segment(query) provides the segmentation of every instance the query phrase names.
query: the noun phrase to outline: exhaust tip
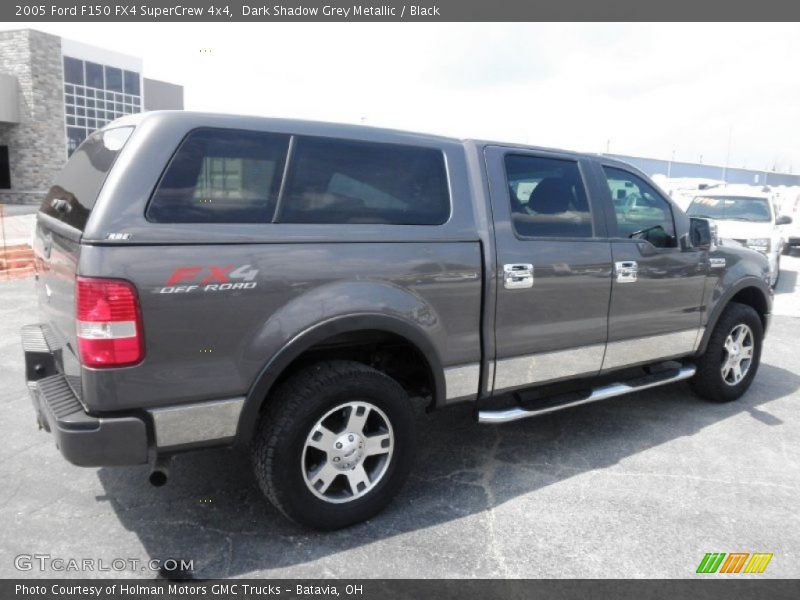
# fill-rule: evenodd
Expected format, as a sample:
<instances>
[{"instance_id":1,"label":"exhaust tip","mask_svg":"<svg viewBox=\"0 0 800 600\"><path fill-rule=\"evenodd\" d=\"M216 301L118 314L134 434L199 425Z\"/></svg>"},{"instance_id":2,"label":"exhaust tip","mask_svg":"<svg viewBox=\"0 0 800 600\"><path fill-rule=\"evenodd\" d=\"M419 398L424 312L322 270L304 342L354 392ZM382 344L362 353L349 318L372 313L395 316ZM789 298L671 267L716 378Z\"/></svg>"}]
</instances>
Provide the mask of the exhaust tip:
<instances>
[{"instance_id":1,"label":"exhaust tip","mask_svg":"<svg viewBox=\"0 0 800 600\"><path fill-rule=\"evenodd\" d=\"M166 472L162 470L155 470L151 472L149 478L149 482L152 486L157 487L161 487L165 485L168 481L168 477Z\"/></svg>"}]
</instances>

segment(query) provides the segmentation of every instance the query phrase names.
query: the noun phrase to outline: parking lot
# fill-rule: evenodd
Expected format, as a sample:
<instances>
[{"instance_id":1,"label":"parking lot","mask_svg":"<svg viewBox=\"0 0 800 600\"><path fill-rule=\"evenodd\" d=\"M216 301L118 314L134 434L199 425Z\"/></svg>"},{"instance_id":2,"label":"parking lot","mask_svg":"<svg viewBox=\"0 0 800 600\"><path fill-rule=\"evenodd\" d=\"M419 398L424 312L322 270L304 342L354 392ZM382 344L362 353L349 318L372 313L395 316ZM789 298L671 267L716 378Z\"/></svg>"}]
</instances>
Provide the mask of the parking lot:
<instances>
[{"instance_id":1,"label":"parking lot","mask_svg":"<svg viewBox=\"0 0 800 600\"><path fill-rule=\"evenodd\" d=\"M173 559L193 560L195 577L592 577L691 577L706 552L765 552L775 554L763 577L800 577L800 392L800 318L799 257L784 257L772 324L757 379L743 399L728 405L707 404L694 397L684 383L502 426L476 425L467 406L420 418L420 445L415 474L389 509L369 522L335 533L314 533L287 522L259 494L245 454L223 449L181 456L173 461L169 485L156 489L147 484L148 468L84 469L69 465L61 457L48 434L38 430L24 384L19 328L36 320L32 278L0 282L0 400L3 442L0 446L0 577L42 577L41 570L18 571L14 559L21 554L45 554L66 559L126 560ZM121 572L105 571L100 576L154 577L153 570L127 568ZM45 575L79 577L82 573L46 571Z\"/></svg>"}]
</instances>

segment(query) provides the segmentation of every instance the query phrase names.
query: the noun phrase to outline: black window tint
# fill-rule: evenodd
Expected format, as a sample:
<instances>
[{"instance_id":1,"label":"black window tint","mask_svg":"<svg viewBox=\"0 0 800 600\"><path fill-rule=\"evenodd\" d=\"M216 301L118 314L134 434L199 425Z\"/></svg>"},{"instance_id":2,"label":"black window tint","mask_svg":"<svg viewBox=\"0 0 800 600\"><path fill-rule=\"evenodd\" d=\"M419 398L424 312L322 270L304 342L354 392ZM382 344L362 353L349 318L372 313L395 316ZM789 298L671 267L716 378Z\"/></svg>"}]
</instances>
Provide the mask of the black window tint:
<instances>
[{"instance_id":1,"label":"black window tint","mask_svg":"<svg viewBox=\"0 0 800 600\"><path fill-rule=\"evenodd\" d=\"M290 176L277 220L288 223L390 224L403 225L440 225L449 219L450 205L446 172L443 155L437 150L417 147L320 138L299 137L293 156Z\"/></svg>"},{"instance_id":2,"label":"black window tint","mask_svg":"<svg viewBox=\"0 0 800 600\"><path fill-rule=\"evenodd\" d=\"M124 71L124 90L126 94L139 95L140 91L139 74L135 72L128 71Z\"/></svg>"},{"instance_id":3,"label":"black window tint","mask_svg":"<svg viewBox=\"0 0 800 600\"><path fill-rule=\"evenodd\" d=\"M0 147L0 189L10 189L11 185L10 180L9 147L4 145Z\"/></svg>"},{"instance_id":4,"label":"black window tint","mask_svg":"<svg viewBox=\"0 0 800 600\"><path fill-rule=\"evenodd\" d=\"M41 212L58 219L82 231L84 230L89 215L105 180L115 161L118 154L133 131L133 127L122 127L92 134L78 147L57 177L54 184L50 189L40 208ZM85 136L85 130L79 130ZM68 134L73 130L69 127Z\"/></svg>"},{"instance_id":5,"label":"black window tint","mask_svg":"<svg viewBox=\"0 0 800 600\"><path fill-rule=\"evenodd\" d=\"M236 223L263 223L271 221L281 180L289 139L287 135L216 129L200 129L192 132L184 140L168 166L148 206L147 219L157 222L186 223L205 222Z\"/></svg>"},{"instance_id":6,"label":"black window tint","mask_svg":"<svg viewBox=\"0 0 800 600\"><path fill-rule=\"evenodd\" d=\"M603 167L612 197L619 237L648 240L654 246L664 248L675 247L677 243L671 207L667 201L646 181L630 172L612 167Z\"/></svg>"},{"instance_id":7,"label":"black window tint","mask_svg":"<svg viewBox=\"0 0 800 600\"><path fill-rule=\"evenodd\" d=\"M98 64L86 61L86 85L95 88L104 88L104 83L103 66Z\"/></svg>"},{"instance_id":8,"label":"black window tint","mask_svg":"<svg viewBox=\"0 0 800 600\"><path fill-rule=\"evenodd\" d=\"M123 92L122 71L121 69L105 66L105 75L106 89L118 92Z\"/></svg>"},{"instance_id":9,"label":"black window tint","mask_svg":"<svg viewBox=\"0 0 800 600\"><path fill-rule=\"evenodd\" d=\"M83 61L65 56L63 60L64 76L65 82L75 84L84 85Z\"/></svg>"},{"instance_id":10,"label":"black window tint","mask_svg":"<svg viewBox=\"0 0 800 600\"><path fill-rule=\"evenodd\" d=\"M585 191L578 166L574 161L513 154L506 156L505 163L511 206L512 223L517 235L524 237L593 237L592 220Z\"/></svg>"}]
</instances>

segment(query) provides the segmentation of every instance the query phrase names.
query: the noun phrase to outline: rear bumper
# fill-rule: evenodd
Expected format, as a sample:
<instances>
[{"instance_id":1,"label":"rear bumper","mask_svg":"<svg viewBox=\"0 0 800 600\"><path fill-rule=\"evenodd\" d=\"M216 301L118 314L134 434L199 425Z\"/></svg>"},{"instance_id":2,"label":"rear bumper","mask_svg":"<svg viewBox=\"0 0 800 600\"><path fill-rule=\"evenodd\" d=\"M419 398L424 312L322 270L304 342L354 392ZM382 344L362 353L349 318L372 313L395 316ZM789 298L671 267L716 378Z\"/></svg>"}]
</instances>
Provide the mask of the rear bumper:
<instances>
[{"instance_id":1,"label":"rear bumper","mask_svg":"<svg viewBox=\"0 0 800 600\"><path fill-rule=\"evenodd\" d=\"M22 329L23 348L25 356L27 384L40 426L53 434L56 445L68 461L78 466L110 466L143 464L148 462L148 435L145 420L135 416L101 417L91 415L86 412L64 376L56 370L53 354L47 342L46 326L30 325Z\"/></svg>"}]
</instances>

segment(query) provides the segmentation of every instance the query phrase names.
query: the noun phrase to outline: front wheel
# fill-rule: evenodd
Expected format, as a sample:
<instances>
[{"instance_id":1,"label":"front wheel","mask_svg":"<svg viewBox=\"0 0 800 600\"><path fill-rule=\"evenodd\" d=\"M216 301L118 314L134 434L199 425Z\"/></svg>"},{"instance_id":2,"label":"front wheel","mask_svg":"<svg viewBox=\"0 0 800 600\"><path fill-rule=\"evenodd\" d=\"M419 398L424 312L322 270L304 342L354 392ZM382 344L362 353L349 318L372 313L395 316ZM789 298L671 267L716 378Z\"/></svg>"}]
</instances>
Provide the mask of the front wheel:
<instances>
[{"instance_id":1,"label":"front wheel","mask_svg":"<svg viewBox=\"0 0 800 600\"><path fill-rule=\"evenodd\" d=\"M757 312L750 306L732 302L720 317L711 335L705 353L697 360L697 371L691 382L692 387L697 394L706 399L717 402L727 402L739 398L749 387L758 369L763 339L763 325Z\"/></svg>"},{"instance_id":2,"label":"front wheel","mask_svg":"<svg viewBox=\"0 0 800 600\"><path fill-rule=\"evenodd\" d=\"M399 490L409 474L415 451L415 422L412 404L401 386L385 374L360 363L348 361L326 361L299 371L282 384L271 399L260 421L252 449L252 455L256 478L267 498L290 519L315 528L330 530L348 526L366 520L384 508Z\"/></svg>"}]
</instances>

